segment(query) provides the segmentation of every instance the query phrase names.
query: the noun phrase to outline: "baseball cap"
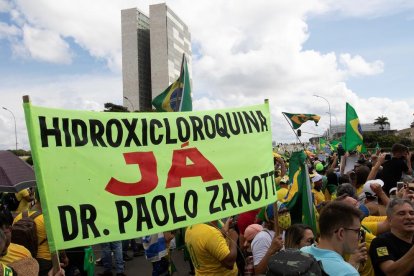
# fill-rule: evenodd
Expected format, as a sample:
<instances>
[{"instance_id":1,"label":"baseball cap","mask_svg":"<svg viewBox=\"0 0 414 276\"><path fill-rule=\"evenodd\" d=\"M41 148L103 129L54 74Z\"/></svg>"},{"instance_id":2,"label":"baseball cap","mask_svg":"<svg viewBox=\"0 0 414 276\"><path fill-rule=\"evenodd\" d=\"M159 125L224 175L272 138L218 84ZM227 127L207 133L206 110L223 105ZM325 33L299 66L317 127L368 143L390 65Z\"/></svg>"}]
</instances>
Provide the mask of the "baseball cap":
<instances>
[{"instance_id":1,"label":"baseball cap","mask_svg":"<svg viewBox=\"0 0 414 276\"><path fill-rule=\"evenodd\" d=\"M249 241L253 240L253 239L256 235L258 233L263 230L263 227L261 225L257 224L251 224L246 228L244 233L244 237L246 241L246 244Z\"/></svg>"},{"instance_id":2,"label":"baseball cap","mask_svg":"<svg viewBox=\"0 0 414 276\"><path fill-rule=\"evenodd\" d=\"M384 182L380 179L376 179L374 180L370 180L366 182L363 186L363 192L368 196L376 196L375 192L373 191L372 190L370 186L372 184L378 184L382 187L384 186Z\"/></svg>"},{"instance_id":3,"label":"baseball cap","mask_svg":"<svg viewBox=\"0 0 414 276\"><path fill-rule=\"evenodd\" d=\"M389 190L389 194L393 193L394 191L396 194L397 190L397 187L394 187Z\"/></svg>"},{"instance_id":4,"label":"baseball cap","mask_svg":"<svg viewBox=\"0 0 414 276\"><path fill-rule=\"evenodd\" d=\"M319 172L323 171L324 169L324 167L322 163L317 163L315 167L316 171Z\"/></svg>"},{"instance_id":5,"label":"baseball cap","mask_svg":"<svg viewBox=\"0 0 414 276\"><path fill-rule=\"evenodd\" d=\"M289 177L290 176L286 175L284 176L280 179L280 183L288 184L289 182Z\"/></svg>"},{"instance_id":6,"label":"baseball cap","mask_svg":"<svg viewBox=\"0 0 414 276\"><path fill-rule=\"evenodd\" d=\"M322 180L322 176L319 174L315 174L312 178L312 182L314 183L319 181Z\"/></svg>"}]
</instances>

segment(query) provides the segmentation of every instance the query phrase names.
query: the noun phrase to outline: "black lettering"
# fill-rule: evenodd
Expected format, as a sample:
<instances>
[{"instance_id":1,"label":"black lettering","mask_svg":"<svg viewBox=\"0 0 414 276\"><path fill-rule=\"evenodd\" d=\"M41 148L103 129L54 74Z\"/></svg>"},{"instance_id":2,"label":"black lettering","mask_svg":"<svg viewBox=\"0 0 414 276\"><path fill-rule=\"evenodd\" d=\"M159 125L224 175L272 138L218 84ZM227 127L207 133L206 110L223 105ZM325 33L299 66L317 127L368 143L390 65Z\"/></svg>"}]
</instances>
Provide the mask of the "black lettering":
<instances>
[{"instance_id":1,"label":"black lettering","mask_svg":"<svg viewBox=\"0 0 414 276\"><path fill-rule=\"evenodd\" d=\"M203 135L202 128L202 121L199 117L193 116L191 116L189 117L193 128L193 140L196 141L198 140L198 136L200 136L200 140L205 140L204 133Z\"/></svg>"},{"instance_id":2,"label":"black lettering","mask_svg":"<svg viewBox=\"0 0 414 276\"><path fill-rule=\"evenodd\" d=\"M234 128L233 126L232 119L231 121L230 114L228 113L226 113L227 120L229 125L229 128L232 134L234 135L238 135L240 132L240 127L238 121L237 114L233 112L232 114L234 119Z\"/></svg>"},{"instance_id":3,"label":"black lettering","mask_svg":"<svg viewBox=\"0 0 414 276\"><path fill-rule=\"evenodd\" d=\"M166 144L175 144L177 143L177 139L176 138L172 139L171 136L171 131L168 119L166 118L162 119L164 120L165 129L166 133L165 132L166 138Z\"/></svg>"},{"instance_id":4,"label":"black lettering","mask_svg":"<svg viewBox=\"0 0 414 276\"><path fill-rule=\"evenodd\" d=\"M65 206L58 206L60 221L61 228L62 232L63 240L66 241L74 240L77 236L79 232L79 230L76 211L72 206L68 205L63 205ZM67 219L66 214L67 212L70 216L70 224L72 227L70 232L69 230L69 225Z\"/></svg>"},{"instance_id":5,"label":"black lettering","mask_svg":"<svg viewBox=\"0 0 414 276\"><path fill-rule=\"evenodd\" d=\"M238 203L239 207L243 206L242 200L242 196L247 205L251 203L250 192L250 186L247 179L245 181L245 185L239 180L236 181L239 193L238 194Z\"/></svg>"},{"instance_id":6,"label":"black lettering","mask_svg":"<svg viewBox=\"0 0 414 276\"><path fill-rule=\"evenodd\" d=\"M176 121L178 133L178 138L181 142L185 142L189 140L190 136L190 126L186 119L182 117L178 117Z\"/></svg>"},{"instance_id":7,"label":"black lettering","mask_svg":"<svg viewBox=\"0 0 414 276\"><path fill-rule=\"evenodd\" d=\"M235 203L234 199L233 192L229 183L223 183L223 190L222 205L221 203L222 210L226 210L226 204L230 203L231 204L233 208L237 208L237 206Z\"/></svg>"},{"instance_id":8,"label":"black lettering","mask_svg":"<svg viewBox=\"0 0 414 276\"><path fill-rule=\"evenodd\" d=\"M228 133L227 126L227 125L226 121L223 115L219 114L216 114L215 117L215 123L218 135L222 137L227 137L229 140L230 136Z\"/></svg>"},{"instance_id":9,"label":"black lettering","mask_svg":"<svg viewBox=\"0 0 414 276\"><path fill-rule=\"evenodd\" d=\"M250 115L245 111L242 112L246 121L249 131L249 133L252 133L252 124L258 133L259 131L259 123L254 115L253 111L250 111Z\"/></svg>"},{"instance_id":10,"label":"black lettering","mask_svg":"<svg viewBox=\"0 0 414 276\"><path fill-rule=\"evenodd\" d=\"M194 218L197 216L198 208L198 198L197 193L193 190L188 190L185 195L184 202L184 208L186 213L190 218ZM191 197L192 197L192 210L190 210L190 206L189 202Z\"/></svg>"},{"instance_id":11,"label":"black lettering","mask_svg":"<svg viewBox=\"0 0 414 276\"><path fill-rule=\"evenodd\" d=\"M123 129L121 124L118 120L114 119L109 119L106 125L106 137L108 144L112 147L118 147L121 145L123 134ZM112 126L115 126L116 130L115 134L116 136L115 142L113 139L113 133Z\"/></svg>"},{"instance_id":12,"label":"black lettering","mask_svg":"<svg viewBox=\"0 0 414 276\"><path fill-rule=\"evenodd\" d=\"M137 217L137 226L136 230L140 232L142 231L142 225L145 221L147 223L147 227L148 229L152 229L153 227L152 220L151 222L151 217L146 204L145 197L139 197L141 198L136 198L136 204L138 212Z\"/></svg>"},{"instance_id":13,"label":"black lettering","mask_svg":"<svg viewBox=\"0 0 414 276\"><path fill-rule=\"evenodd\" d=\"M95 224L95 221L97 217L96 209L92 205L88 204L81 204L80 207L80 219L82 227L82 238L85 239L89 238L89 234L88 227L90 228L94 236L94 238L100 237L101 236ZM89 212L89 217L88 215Z\"/></svg>"},{"instance_id":14,"label":"black lettering","mask_svg":"<svg viewBox=\"0 0 414 276\"><path fill-rule=\"evenodd\" d=\"M264 131L265 128L267 132L268 130L267 121L265 117L262 113L261 111L256 111L256 113L258 116L260 123L261 131Z\"/></svg>"},{"instance_id":15,"label":"black lettering","mask_svg":"<svg viewBox=\"0 0 414 276\"><path fill-rule=\"evenodd\" d=\"M107 146L102 138L102 137L104 134L105 130L104 126L101 121L93 119L91 119L90 121L89 119L90 129L90 138L93 145L96 146L96 147L100 145L102 147L107 147Z\"/></svg>"},{"instance_id":16,"label":"black lettering","mask_svg":"<svg viewBox=\"0 0 414 276\"><path fill-rule=\"evenodd\" d=\"M119 232L122 234L126 232L125 229L125 223L131 220L133 212L132 206L129 202L124 200L120 200L115 202L117 211L118 223L119 228ZM123 210L125 206L126 212L126 214L125 215L123 211Z\"/></svg>"},{"instance_id":17,"label":"black lettering","mask_svg":"<svg viewBox=\"0 0 414 276\"><path fill-rule=\"evenodd\" d=\"M209 192L209 191L213 191L213 196L210 202L209 209L210 214L212 214L221 211L220 207L214 207L215 200L217 199L219 191L219 189L217 185L212 186L206 187L206 191Z\"/></svg>"},{"instance_id":18,"label":"black lettering","mask_svg":"<svg viewBox=\"0 0 414 276\"><path fill-rule=\"evenodd\" d=\"M167 224L169 219L169 215L168 211L166 198L162 195L158 195L154 197L151 203L151 209L155 223L159 226L163 226ZM159 215L161 212L162 210L164 213L164 218L162 219L161 220ZM161 208L158 208L157 210L157 205L156 207L158 200L161 204Z\"/></svg>"},{"instance_id":19,"label":"black lettering","mask_svg":"<svg viewBox=\"0 0 414 276\"><path fill-rule=\"evenodd\" d=\"M205 115L203 118L204 123L204 127L206 135L208 138L213 139L216 135L216 130L214 120L211 116Z\"/></svg>"},{"instance_id":20,"label":"black lettering","mask_svg":"<svg viewBox=\"0 0 414 276\"><path fill-rule=\"evenodd\" d=\"M52 120L53 127L52 129L48 129L46 125L46 117L43 116L39 116L39 122L41 135L42 147L47 147L49 146L48 141L48 136L54 136L55 138L56 147L58 147L62 146L61 133L59 127L59 118L54 117Z\"/></svg>"},{"instance_id":21,"label":"black lettering","mask_svg":"<svg viewBox=\"0 0 414 276\"><path fill-rule=\"evenodd\" d=\"M171 193L170 196L170 201L169 203L173 221L173 223L176 223L187 220L185 219L187 218L183 215L181 216L177 216L176 210L175 207L175 193Z\"/></svg>"},{"instance_id":22,"label":"black lettering","mask_svg":"<svg viewBox=\"0 0 414 276\"><path fill-rule=\"evenodd\" d=\"M128 132L128 134L125 143L125 147L130 147L131 142L132 140L135 144L135 146L141 146L141 144L135 132L136 127L137 125L138 119L134 118L135 119L132 119L131 123L126 119L122 119L122 121L124 124Z\"/></svg>"},{"instance_id":23,"label":"black lettering","mask_svg":"<svg viewBox=\"0 0 414 276\"><path fill-rule=\"evenodd\" d=\"M65 136L65 146L67 147L71 147L71 136L69 130L69 119L67 118L62 118L62 126Z\"/></svg>"},{"instance_id":24,"label":"black lettering","mask_svg":"<svg viewBox=\"0 0 414 276\"><path fill-rule=\"evenodd\" d=\"M142 119L141 121L142 127L142 144L143 146L147 146L148 144L148 126L147 121L146 119Z\"/></svg>"},{"instance_id":25,"label":"black lettering","mask_svg":"<svg viewBox=\"0 0 414 276\"><path fill-rule=\"evenodd\" d=\"M261 174L260 176L264 182L265 194L265 198L268 199L268 192L267 181L268 173L263 173L265 174Z\"/></svg>"},{"instance_id":26,"label":"black lettering","mask_svg":"<svg viewBox=\"0 0 414 276\"><path fill-rule=\"evenodd\" d=\"M88 141L87 132L87 128L86 123L79 119L73 119L72 122L72 132L74 136L75 140L75 146L77 147L86 145ZM80 127L80 132L79 130Z\"/></svg>"},{"instance_id":27,"label":"black lettering","mask_svg":"<svg viewBox=\"0 0 414 276\"><path fill-rule=\"evenodd\" d=\"M259 176L254 176L251 181L251 185L252 189L251 195L253 200L255 201L259 201L262 197L262 187L261 183L260 178ZM259 192L256 196L255 193L255 192L257 188ZM258 182L257 184L255 183Z\"/></svg>"},{"instance_id":28,"label":"black lettering","mask_svg":"<svg viewBox=\"0 0 414 276\"><path fill-rule=\"evenodd\" d=\"M162 124L159 120L155 119L151 119L150 124L150 139L152 144L154 145L158 145L162 142L163 138L163 135L159 134L157 139L155 136L156 136L156 132L155 127L160 128L162 128Z\"/></svg>"}]
</instances>

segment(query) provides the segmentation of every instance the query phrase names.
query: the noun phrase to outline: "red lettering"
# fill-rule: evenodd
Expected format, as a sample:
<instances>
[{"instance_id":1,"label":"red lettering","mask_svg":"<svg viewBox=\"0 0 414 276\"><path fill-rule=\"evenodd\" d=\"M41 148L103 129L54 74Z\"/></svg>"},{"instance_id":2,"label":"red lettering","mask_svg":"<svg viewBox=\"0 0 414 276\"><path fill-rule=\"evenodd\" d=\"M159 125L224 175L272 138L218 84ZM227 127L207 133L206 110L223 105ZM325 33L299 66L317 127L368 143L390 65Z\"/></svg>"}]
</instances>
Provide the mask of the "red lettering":
<instances>
[{"instance_id":1,"label":"red lettering","mask_svg":"<svg viewBox=\"0 0 414 276\"><path fill-rule=\"evenodd\" d=\"M153 152L133 152L129 153L123 153L126 164L138 164L141 174L141 180L137 182L133 183L128 183L122 182L112 177L105 188L105 190L113 194L121 196L135 196L149 193L150 192L155 189L158 183L157 167L157 163Z\"/></svg>"},{"instance_id":2,"label":"red lettering","mask_svg":"<svg viewBox=\"0 0 414 276\"><path fill-rule=\"evenodd\" d=\"M184 149L174 150L173 155L172 164L170 169L168 173L168 178L166 188L181 187L181 178L194 177L200 176L204 182L215 180L222 179L221 175L213 164L209 160L204 157L200 151L196 148L190 148ZM187 158L191 160L193 164L187 165Z\"/></svg>"}]
</instances>

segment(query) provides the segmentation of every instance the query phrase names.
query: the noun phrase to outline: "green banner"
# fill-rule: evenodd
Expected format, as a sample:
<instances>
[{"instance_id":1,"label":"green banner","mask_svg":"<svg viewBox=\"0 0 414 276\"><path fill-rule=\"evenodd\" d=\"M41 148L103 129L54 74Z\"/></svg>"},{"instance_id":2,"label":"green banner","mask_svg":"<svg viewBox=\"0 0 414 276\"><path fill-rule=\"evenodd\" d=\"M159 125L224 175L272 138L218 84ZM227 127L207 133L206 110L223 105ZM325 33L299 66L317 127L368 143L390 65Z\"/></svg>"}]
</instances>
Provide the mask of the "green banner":
<instances>
[{"instance_id":1,"label":"green banner","mask_svg":"<svg viewBox=\"0 0 414 276\"><path fill-rule=\"evenodd\" d=\"M243 108L197 112L143 113L121 113L77 111L37 107L25 102L24 107L31 148L34 160L36 176L51 250L55 250L133 238L175 229L198 223L211 221L261 207L274 202L276 197L273 173L271 126L268 103Z\"/></svg>"}]
</instances>

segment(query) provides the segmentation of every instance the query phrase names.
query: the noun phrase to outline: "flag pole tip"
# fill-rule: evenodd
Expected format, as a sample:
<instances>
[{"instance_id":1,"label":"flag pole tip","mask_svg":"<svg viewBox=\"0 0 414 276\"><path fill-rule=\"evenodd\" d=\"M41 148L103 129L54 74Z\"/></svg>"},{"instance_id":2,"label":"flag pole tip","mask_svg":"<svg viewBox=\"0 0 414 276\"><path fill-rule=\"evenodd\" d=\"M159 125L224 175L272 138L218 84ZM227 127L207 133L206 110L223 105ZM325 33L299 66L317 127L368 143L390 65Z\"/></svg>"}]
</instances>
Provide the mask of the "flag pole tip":
<instances>
[{"instance_id":1,"label":"flag pole tip","mask_svg":"<svg viewBox=\"0 0 414 276\"><path fill-rule=\"evenodd\" d=\"M22 98L24 103L29 103L30 102L30 98L29 95L24 95Z\"/></svg>"}]
</instances>

